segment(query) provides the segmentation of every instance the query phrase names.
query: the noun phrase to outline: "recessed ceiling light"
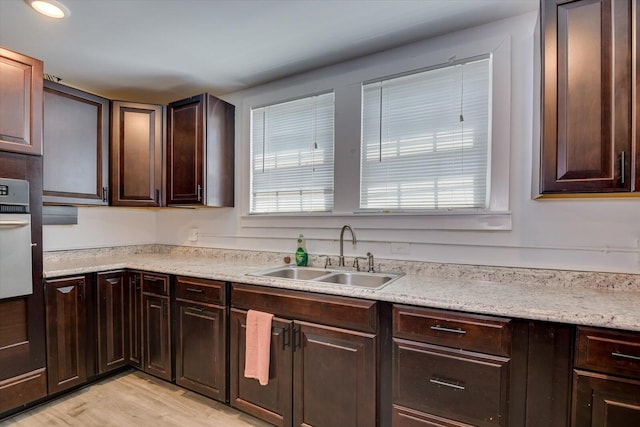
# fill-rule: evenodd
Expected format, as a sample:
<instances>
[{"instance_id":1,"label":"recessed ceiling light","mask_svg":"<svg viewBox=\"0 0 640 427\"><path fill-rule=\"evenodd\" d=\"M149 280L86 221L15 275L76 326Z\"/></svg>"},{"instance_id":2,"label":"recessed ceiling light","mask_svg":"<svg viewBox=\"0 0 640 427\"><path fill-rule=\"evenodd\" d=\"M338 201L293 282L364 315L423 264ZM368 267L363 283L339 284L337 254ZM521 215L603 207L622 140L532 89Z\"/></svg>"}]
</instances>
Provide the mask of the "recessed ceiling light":
<instances>
[{"instance_id":1,"label":"recessed ceiling light","mask_svg":"<svg viewBox=\"0 0 640 427\"><path fill-rule=\"evenodd\" d=\"M25 0L26 3L30 5L33 9L42 14L46 16L58 19L64 18L70 16L70 10L63 4L56 0Z\"/></svg>"}]
</instances>

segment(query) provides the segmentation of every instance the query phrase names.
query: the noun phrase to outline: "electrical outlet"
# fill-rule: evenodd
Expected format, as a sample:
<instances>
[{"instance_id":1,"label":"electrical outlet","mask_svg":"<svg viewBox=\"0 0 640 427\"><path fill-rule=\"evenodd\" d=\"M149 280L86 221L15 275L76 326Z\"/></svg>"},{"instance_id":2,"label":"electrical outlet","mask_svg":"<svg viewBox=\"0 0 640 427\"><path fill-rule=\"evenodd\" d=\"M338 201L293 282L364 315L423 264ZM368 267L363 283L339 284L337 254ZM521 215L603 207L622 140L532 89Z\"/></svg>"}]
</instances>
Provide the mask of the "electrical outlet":
<instances>
[{"instance_id":1,"label":"electrical outlet","mask_svg":"<svg viewBox=\"0 0 640 427\"><path fill-rule=\"evenodd\" d=\"M198 239L198 228L194 228L196 227L189 229L188 236L188 241L192 242L196 242Z\"/></svg>"},{"instance_id":2,"label":"electrical outlet","mask_svg":"<svg viewBox=\"0 0 640 427\"><path fill-rule=\"evenodd\" d=\"M390 250L392 254L396 254L407 255L410 253L410 243L397 243L395 242L390 244Z\"/></svg>"}]
</instances>

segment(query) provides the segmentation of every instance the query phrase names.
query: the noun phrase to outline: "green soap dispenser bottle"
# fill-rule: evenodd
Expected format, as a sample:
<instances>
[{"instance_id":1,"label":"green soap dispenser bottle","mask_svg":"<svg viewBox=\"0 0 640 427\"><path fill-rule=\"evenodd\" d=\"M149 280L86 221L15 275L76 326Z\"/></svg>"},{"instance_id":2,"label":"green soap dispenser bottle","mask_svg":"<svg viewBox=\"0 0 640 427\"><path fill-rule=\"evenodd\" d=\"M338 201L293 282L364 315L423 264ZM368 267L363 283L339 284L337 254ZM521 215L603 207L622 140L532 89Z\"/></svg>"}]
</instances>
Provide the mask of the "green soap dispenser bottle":
<instances>
[{"instance_id":1,"label":"green soap dispenser bottle","mask_svg":"<svg viewBox=\"0 0 640 427\"><path fill-rule=\"evenodd\" d=\"M303 234L300 234L297 241L297 249L295 254L296 266L307 266L308 260L308 255L305 248L305 242Z\"/></svg>"}]
</instances>

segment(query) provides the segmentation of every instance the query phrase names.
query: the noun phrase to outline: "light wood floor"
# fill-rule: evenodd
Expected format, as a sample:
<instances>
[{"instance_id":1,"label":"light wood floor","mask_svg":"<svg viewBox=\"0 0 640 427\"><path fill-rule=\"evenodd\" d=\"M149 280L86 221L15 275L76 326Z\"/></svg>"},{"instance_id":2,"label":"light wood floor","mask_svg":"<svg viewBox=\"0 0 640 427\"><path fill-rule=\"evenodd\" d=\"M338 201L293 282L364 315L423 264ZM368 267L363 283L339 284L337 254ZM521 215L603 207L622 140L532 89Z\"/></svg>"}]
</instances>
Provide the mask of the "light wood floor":
<instances>
[{"instance_id":1,"label":"light wood floor","mask_svg":"<svg viewBox=\"0 0 640 427\"><path fill-rule=\"evenodd\" d=\"M129 371L107 379L1 422L0 426L22 426L26 427L41 426L112 426L161 427L170 426L183 427L190 426L225 427L265 427L270 425L198 394L181 388L138 371Z\"/></svg>"}]
</instances>

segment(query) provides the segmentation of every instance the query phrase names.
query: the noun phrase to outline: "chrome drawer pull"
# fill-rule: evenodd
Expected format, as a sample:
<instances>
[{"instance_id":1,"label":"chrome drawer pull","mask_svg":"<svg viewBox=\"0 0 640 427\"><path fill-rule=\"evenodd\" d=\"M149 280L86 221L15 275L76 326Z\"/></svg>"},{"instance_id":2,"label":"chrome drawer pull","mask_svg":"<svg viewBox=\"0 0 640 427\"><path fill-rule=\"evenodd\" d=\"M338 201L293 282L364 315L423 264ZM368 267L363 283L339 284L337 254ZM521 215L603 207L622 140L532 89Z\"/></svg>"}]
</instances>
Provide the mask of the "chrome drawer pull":
<instances>
[{"instance_id":1,"label":"chrome drawer pull","mask_svg":"<svg viewBox=\"0 0 640 427\"><path fill-rule=\"evenodd\" d=\"M431 326L430 329L436 331L442 332L446 332L460 334L466 334L466 331L459 328L457 329L448 328L439 326L440 325L435 325L437 326Z\"/></svg>"},{"instance_id":2,"label":"chrome drawer pull","mask_svg":"<svg viewBox=\"0 0 640 427\"><path fill-rule=\"evenodd\" d=\"M203 290L201 289L189 288L185 289L190 292L197 293L203 293Z\"/></svg>"},{"instance_id":3,"label":"chrome drawer pull","mask_svg":"<svg viewBox=\"0 0 640 427\"><path fill-rule=\"evenodd\" d=\"M610 354L614 357L617 357L622 358L629 359L637 361L640 361L640 357L617 352L613 352Z\"/></svg>"},{"instance_id":4,"label":"chrome drawer pull","mask_svg":"<svg viewBox=\"0 0 640 427\"><path fill-rule=\"evenodd\" d=\"M200 312L200 313L203 312L203 309L198 307L190 306L189 309L193 311Z\"/></svg>"},{"instance_id":5,"label":"chrome drawer pull","mask_svg":"<svg viewBox=\"0 0 640 427\"><path fill-rule=\"evenodd\" d=\"M431 378L433 379L430 379L430 383L431 383L441 386L449 387L458 390L462 391L465 390L465 386L456 383L452 383L435 378Z\"/></svg>"}]
</instances>

